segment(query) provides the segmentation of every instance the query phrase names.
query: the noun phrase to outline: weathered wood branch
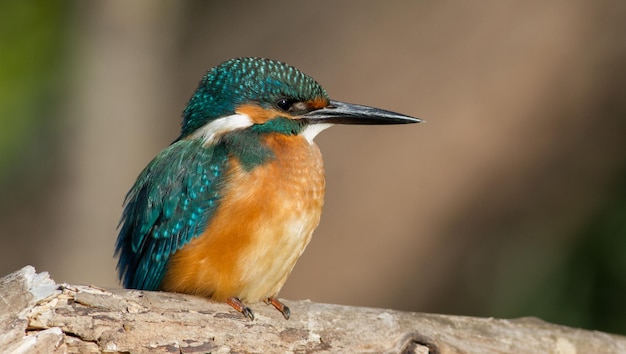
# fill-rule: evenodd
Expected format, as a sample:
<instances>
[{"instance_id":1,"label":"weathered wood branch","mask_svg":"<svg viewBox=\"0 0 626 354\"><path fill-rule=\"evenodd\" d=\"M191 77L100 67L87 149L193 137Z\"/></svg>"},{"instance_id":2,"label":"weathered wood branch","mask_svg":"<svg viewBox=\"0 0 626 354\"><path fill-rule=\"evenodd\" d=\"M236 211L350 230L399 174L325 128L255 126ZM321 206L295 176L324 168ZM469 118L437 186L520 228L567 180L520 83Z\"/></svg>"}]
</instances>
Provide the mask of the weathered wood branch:
<instances>
[{"instance_id":1,"label":"weathered wood branch","mask_svg":"<svg viewBox=\"0 0 626 354\"><path fill-rule=\"evenodd\" d=\"M308 301L286 302L293 312L291 320L284 320L281 314L265 304L252 305L256 315L255 321L249 321L225 304L214 303L202 298L179 294L130 290L107 290L91 286L56 284L46 272L36 273L33 267L28 266L0 280L0 353L23 353L172 352L178 353L231 352L390 352L437 353L626 353L626 337L550 324L534 318L524 318L511 320L412 313L389 310L313 303Z\"/></svg>"}]
</instances>

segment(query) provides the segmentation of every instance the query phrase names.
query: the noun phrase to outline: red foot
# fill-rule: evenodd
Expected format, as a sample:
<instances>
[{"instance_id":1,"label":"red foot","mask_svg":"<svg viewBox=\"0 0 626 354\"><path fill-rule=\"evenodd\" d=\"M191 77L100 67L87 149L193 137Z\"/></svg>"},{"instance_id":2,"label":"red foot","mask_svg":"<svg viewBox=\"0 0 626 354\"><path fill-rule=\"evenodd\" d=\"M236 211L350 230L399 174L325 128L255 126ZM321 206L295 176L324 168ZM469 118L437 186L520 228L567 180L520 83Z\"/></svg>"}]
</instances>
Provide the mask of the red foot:
<instances>
[{"instance_id":1,"label":"red foot","mask_svg":"<svg viewBox=\"0 0 626 354\"><path fill-rule=\"evenodd\" d=\"M249 318L250 320L254 320L254 314L251 309L244 304L239 298L235 297L231 297L226 300L226 302L236 310L241 313L245 316Z\"/></svg>"},{"instance_id":2,"label":"red foot","mask_svg":"<svg viewBox=\"0 0 626 354\"><path fill-rule=\"evenodd\" d=\"M279 311L281 312L284 317L284 318L288 320L290 316L290 309L284 304L281 301L274 297L270 297L265 300L266 304L270 304L273 306Z\"/></svg>"}]
</instances>

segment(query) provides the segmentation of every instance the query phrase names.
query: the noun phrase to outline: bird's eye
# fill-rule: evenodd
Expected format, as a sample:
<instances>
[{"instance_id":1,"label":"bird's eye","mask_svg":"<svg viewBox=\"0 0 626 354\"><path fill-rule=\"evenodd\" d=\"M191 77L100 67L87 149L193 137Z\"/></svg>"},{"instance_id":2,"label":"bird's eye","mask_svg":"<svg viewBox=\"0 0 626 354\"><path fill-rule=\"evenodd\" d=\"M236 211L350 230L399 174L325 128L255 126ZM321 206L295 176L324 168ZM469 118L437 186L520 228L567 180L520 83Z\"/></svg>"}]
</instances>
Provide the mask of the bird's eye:
<instances>
[{"instance_id":1,"label":"bird's eye","mask_svg":"<svg viewBox=\"0 0 626 354\"><path fill-rule=\"evenodd\" d=\"M280 99L276 102L276 106L282 110L286 112L290 111L293 105L296 101L291 99L283 98L281 99Z\"/></svg>"}]
</instances>

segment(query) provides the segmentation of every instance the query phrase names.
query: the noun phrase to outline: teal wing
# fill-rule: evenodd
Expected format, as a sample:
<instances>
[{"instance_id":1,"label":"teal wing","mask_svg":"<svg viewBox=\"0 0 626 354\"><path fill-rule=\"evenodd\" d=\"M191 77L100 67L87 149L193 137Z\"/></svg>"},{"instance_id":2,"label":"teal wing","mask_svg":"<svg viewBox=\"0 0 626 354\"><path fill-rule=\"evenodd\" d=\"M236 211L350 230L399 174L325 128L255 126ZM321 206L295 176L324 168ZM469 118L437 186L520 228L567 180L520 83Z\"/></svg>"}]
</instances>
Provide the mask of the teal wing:
<instances>
[{"instance_id":1,"label":"teal wing","mask_svg":"<svg viewBox=\"0 0 626 354\"><path fill-rule=\"evenodd\" d=\"M171 255L204 231L220 200L220 191L228 159L227 154L218 146L203 147L201 140L179 140L164 150L144 169L127 195L124 203L125 207L120 223L120 230L117 241L115 254L119 257L117 268L124 287L149 290L157 290L165 274L167 263Z\"/></svg>"}]
</instances>

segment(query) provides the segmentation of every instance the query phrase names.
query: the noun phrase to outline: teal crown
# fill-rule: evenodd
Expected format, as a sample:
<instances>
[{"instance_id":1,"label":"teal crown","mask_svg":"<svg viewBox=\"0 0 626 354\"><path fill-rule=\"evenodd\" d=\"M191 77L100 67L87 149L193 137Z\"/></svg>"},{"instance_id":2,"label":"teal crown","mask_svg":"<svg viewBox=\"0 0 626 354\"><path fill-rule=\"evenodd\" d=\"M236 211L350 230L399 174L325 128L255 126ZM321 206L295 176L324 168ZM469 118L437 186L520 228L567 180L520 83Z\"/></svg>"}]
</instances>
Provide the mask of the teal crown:
<instances>
[{"instance_id":1,"label":"teal crown","mask_svg":"<svg viewBox=\"0 0 626 354\"><path fill-rule=\"evenodd\" d=\"M249 103L257 104L265 108L270 108L283 98L299 101L305 101L317 98L328 98L326 91L313 79L295 68L279 61L260 58L235 58L227 61L209 70L200 82L198 88L189 101L183 113L181 137L185 137L212 120L233 114L238 106Z\"/></svg>"}]
</instances>

